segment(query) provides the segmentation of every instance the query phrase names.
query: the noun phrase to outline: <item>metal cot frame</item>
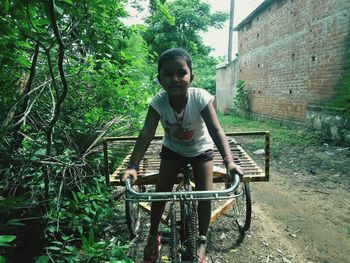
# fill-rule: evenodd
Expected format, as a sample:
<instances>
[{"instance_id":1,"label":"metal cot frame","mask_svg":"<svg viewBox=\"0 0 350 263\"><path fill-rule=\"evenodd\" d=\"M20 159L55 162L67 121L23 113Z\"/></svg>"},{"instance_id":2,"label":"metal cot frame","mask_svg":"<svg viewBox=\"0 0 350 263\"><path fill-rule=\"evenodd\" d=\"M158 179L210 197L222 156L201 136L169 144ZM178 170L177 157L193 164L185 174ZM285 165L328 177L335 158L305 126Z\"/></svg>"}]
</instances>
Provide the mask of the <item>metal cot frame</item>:
<instances>
[{"instance_id":1,"label":"metal cot frame","mask_svg":"<svg viewBox=\"0 0 350 263\"><path fill-rule=\"evenodd\" d=\"M269 131L251 131L249 132L238 132L226 133L232 153L238 157L237 163L244 169L243 181L247 183L252 182L260 182L269 181L270 147L270 135ZM156 183L160 162L159 153L161 148L162 136L155 136L143 157L139 166L138 179L134 185L152 185ZM126 186L119 179L124 172L129 162L131 154L130 151L114 172L110 174L108 151L108 144L112 142L117 144L116 147L123 147L127 146L132 149L136 141L137 137L108 137L103 140L104 160L104 165L106 181L106 184L112 186ZM234 138L239 136L264 136L265 144L264 169L261 169ZM222 162L221 157L215 146L214 151L214 160L213 183L226 183L228 180L226 176L226 169ZM226 201L224 204L212 211L211 222L213 222L228 209L233 205L233 199ZM148 212L149 212L150 208L146 203L140 203L140 207ZM167 225L169 223L165 219L161 221ZM181 182L182 178L178 178L177 184Z\"/></svg>"}]
</instances>

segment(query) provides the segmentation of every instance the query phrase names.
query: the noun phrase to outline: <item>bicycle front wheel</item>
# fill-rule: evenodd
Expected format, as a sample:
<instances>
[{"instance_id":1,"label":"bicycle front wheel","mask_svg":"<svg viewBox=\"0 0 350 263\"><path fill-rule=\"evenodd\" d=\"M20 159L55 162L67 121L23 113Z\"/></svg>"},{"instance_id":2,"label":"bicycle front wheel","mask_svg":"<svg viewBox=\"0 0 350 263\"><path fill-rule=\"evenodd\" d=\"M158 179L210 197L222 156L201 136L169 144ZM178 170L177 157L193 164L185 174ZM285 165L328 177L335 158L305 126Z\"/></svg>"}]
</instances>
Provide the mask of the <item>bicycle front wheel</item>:
<instances>
[{"instance_id":1,"label":"bicycle front wheel","mask_svg":"<svg viewBox=\"0 0 350 263\"><path fill-rule=\"evenodd\" d=\"M234 211L236 218L236 222L241 233L243 233L248 230L249 230L251 223L251 217L252 207L250 191L249 183L243 182L242 184L241 182L237 191L239 192L243 191L242 195L236 198L235 206L234 207Z\"/></svg>"},{"instance_id":2,"label":"bicycle front wheel","mask_svg":"<svg viewBox=\"0 0 350 263\"><path fill-rule=\"evenodd\" d=\"M139 205L139 202L137 202L125 201L125 206L126 222L130 237L131 240L137 236L139 231L141 219L141 213ZM146 191L145 190L144 186L136 185L133 186L133 187L135 191L142 192Z\"/></svg>"},{"instance_id":3,"label":"bicycle front wheel","mask_svg":"<svg viewBox=\"0 0 350 263\"><path fill-rule=\"evenodd\" d=\"M181 244L183 248L182 261L188 261L195 262L197 259L197 238L196 240L197 234L197 206L196 201L185 201L180 204L181 208L181 221L180 226Z\"/></svg>"},{"instance_id":4,"label":"bicycle front wheel","mask_svg":"<svg viewBox=\"0 0 350 263\"><path fill-rule=\"evenodd\" d=\"M177 230L177 226L176 211L175 202L172 202L170 205L170 222L171 230L170 228L171 233L170 246L170 254L171 262L177 263L180 262L179 256L178 253L178 243Z\"/></svg>"}]
</instances>

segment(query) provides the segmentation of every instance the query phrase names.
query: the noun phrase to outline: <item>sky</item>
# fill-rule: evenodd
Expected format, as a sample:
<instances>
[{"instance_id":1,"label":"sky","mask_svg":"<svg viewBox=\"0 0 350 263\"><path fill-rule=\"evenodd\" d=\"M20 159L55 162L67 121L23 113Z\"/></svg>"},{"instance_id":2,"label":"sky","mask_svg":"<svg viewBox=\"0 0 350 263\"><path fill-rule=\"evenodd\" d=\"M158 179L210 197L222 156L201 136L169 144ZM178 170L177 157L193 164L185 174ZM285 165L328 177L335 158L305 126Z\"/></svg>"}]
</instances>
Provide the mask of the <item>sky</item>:
<instances>
[{"instance_id":1,"label":"sky","mask_svg":"<svg viewBox=\"0 0 350 263\"><path fill-rule=\"evenodd\" d=\"M227 56L228 48L229 22L227 21L224 28L220 29L211 29L207 32L202 35L205 44L216 49L212 52L211 55L216 56ZM260 5L264 0L235 0L234 11L234 26L238 25L238 24ZM229 13L230 11L230 0L204 0L211 5L213 11L223 11ZM233 36L233 54L237 53L237 33L235 32Z\"/></svg>"},{"instance_id":2,"label":"sky","mask_svg":"<svg viewBox=\"0 0 350 263\"><path fill-rule=\"evenodd\" d=\"M213 47L215 50L210 54L213 56L227 56L228 45L229 25L229 20L227 20L224 27L221 29L210 29L209 31L202 34L203 40L205 45ZM234 21L234 26L238 25L241 21L249 15L256 7L260 5L264 0L235 0ZM211 5L213 11L223 11L229 13L230 11L230 0L203 0ZM124 22L128 24L142 23L141 15L137 15L135 10L131 9L127 9L132 16L132 17ZM233 54L237 53L237 35L238 34L234 33L233 40ZM139 1L147 4L147 1Z\"/></svg>"}]
</instances>

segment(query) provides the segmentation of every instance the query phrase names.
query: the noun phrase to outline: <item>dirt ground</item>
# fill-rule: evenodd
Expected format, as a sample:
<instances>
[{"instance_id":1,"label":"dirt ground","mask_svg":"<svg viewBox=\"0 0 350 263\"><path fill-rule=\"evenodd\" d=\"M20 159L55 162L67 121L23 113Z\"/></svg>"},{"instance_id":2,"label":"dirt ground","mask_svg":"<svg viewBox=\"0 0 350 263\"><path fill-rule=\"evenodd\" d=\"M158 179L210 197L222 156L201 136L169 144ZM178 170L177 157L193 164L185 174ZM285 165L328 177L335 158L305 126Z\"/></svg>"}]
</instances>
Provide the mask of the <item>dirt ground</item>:
<instances>
[{"instance_id":1,"label":"dirt ground","mask_svg":"<svg viewBox=\"0 0 350 263\"><path fill-rule=\"evenodd\" d=\"M234 221L227 215L222 216L210 226L207 251L208 258L206 262L227 263L277 262L286 263L292 262L319 263L350 263L350 148L331 146L324 144L319 146L286 148L283 152L271 157L271 176L269 182L255 182L250 184L253 207L251 228L244 236L240 236ZM142 232L140 236L131 246L129 255L136 263L141 262L146 233ZM166 251L164 248L160 262L168 262ZM143 229L148 229L147 221L143 221ZM254 160L255 158L252 148L252 152L247 151ZM166 241L164 245L166 249Z\"/></svg>"}]
</instances>

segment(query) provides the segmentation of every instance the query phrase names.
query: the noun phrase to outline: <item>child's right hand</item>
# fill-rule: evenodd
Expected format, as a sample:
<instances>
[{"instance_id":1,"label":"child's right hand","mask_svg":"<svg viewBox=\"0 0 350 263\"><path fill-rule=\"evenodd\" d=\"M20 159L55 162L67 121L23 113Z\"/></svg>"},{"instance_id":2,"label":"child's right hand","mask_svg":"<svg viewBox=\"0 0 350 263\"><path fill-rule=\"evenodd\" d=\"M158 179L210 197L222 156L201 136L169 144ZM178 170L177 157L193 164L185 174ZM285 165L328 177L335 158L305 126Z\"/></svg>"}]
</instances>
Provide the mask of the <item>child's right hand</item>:
<instances>
[{"instance_id":1,"label":"child's right hand","mask_svg":"<svg viewBox=\"0 0 350 263\"><path fill-rule=\"evenodd\" d=\"M123 176L121 177L121 181L124 182L130 177L132 180L132 184L134 184L136 182L137 178L137 173L136 169L132 169L130 168L125 171Z\"/></svg>"}]
</instances>

